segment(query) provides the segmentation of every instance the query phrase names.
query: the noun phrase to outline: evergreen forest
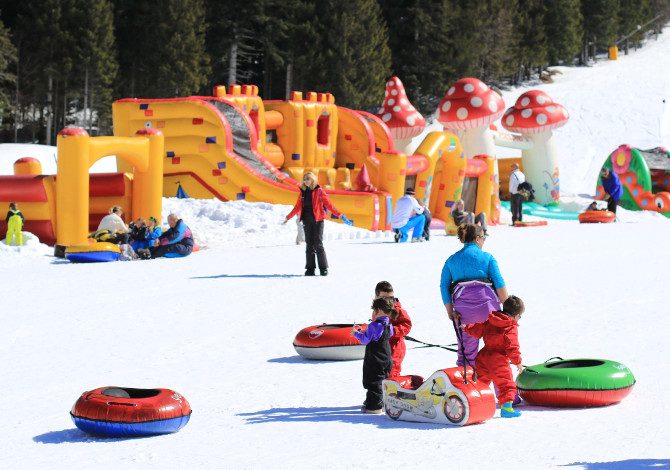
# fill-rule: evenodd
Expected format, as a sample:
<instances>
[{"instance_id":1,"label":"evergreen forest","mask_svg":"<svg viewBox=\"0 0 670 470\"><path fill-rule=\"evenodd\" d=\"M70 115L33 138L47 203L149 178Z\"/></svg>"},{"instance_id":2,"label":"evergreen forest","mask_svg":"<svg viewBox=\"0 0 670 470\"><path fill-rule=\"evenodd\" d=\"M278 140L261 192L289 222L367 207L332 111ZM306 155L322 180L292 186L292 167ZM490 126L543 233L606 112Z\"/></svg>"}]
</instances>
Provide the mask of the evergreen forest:
<instances>
[{"instance_id":1,"label":"evergreen forest","mask_svg":"<svg viewBox=\"0 0 670 470\"><path fill-rule=\"evenodd\" d=\"M71 124L86 128L91 135L111 134L111 102L126 97L146 98L209 95L214 84L257 84L263 99L286 99L291 90L332 92L338 105L374 111L383 99L385 79L396 74L404 83L410 99L423 114L432 113L451 82L469 75L501 88L531 79L551 79L546 72L553 65L587 66L616 44L623 53L654 37L670 19L670 0L196 0L0 0L0 142L26 142L54 144L57 131Z\"/></svg>"}]
</instances>

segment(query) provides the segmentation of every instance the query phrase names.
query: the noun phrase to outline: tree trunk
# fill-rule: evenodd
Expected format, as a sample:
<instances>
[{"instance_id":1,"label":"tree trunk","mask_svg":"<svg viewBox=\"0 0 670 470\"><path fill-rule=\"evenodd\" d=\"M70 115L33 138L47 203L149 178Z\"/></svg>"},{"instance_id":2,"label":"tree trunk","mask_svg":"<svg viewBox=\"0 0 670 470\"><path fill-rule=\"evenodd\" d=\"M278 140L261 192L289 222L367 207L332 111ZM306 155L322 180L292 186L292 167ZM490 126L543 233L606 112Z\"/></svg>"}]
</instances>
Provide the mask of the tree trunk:
<instances>
[{"instance_id":1,"label":"tree trunk","mask_svg":"<svg viewBox=\"0 0 670 470\"><path fill-rule=\"evenodd\" d=\"M236 40L234 41L230 48L229 67L228 79L227 83L229 87L231 84L236 84L237 76L237 63L238 45Z\"/></svg>"},{"instance_id":2,"label":"tree trunk","mask_svg":"<svg viewBox=\"0 0 670 470\"><path fill-rule=\"evenodd\" d=\"M52 109L53 105L52 101L53 97L53 75L51 71L48 76L47 108L46 111L47 115L46 130L46 136L45 140L47 145L51 145L52 121Z\"/></svg>"},{"instance_id":3,"label":"tree trunk","mask_svg":"<svg viewBox=\"0 0 670 470\"><path fill-rule=\"evenodd\" d=\"M290 99L290 95L293 88L293 60L290 60L287 65L286 72L286 80L285 95L285 99L288 100Z\"/></svg>"},{"instance_id":4,"label":"tree trunk","mask_svg":"<svg viewBox=\"0 0 670 470\"><path fill-rule=\"evenodd\" d=\"M86 67L85 70L84 92L83 115L83 127L87 129L90 134L90 127L88 124L88 118L87 120L88 112L88 67Z\"/></svg>"},{"instance_id":5,"label":"tree trunk","mask_svg":"<svg viewBox=\"0 0 670 470\"><path fill-rule=\"evenodd\" d=\"M19 124L20 104L20 89L19 85L20 81L20 45L21 44L17 45L16 68L15 96L14 124L14 142L17 143L18 141L18 128Z\"/></svg>"}]
</instances>

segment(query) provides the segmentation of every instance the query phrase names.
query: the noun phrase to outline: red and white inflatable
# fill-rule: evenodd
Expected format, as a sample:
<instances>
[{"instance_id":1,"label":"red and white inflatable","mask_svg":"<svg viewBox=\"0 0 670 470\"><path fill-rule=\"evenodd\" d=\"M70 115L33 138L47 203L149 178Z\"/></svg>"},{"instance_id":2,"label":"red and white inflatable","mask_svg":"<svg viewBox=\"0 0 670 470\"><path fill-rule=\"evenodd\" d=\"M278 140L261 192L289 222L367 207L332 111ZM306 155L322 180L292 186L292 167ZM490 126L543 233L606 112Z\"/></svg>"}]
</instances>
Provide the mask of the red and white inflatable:
<instances>
[{"instance_id":1,"label":"red and white inflatable","mask_svg":"<svg viewBox=\"0 0 670 470\"><path fill-rule=\"evenodd\" d=\"M473 380L473 371L469 367L464 379L462 368L453 367L436 371L424 382L417 376L403 376L390 378L383 381L383 394L386 413L391 419L462 426L486 421L494 416L496 408L496 401L493 393L489 386Z\"/></svg>"},{"instance_id":2,"label":"red and white inflatable","mask_svg":"<svg viewBox=\"0 0 670 470\"><path fill-rule=\"evenodd\" d=\"M296 336L293 343L296 352L307 359L314 360L358 360L363 359L365 352L365 346L361 344L358 340L351 335L353 324L324 324L320 325L310 326L301 330ZM359 325L363 331L367 328L367 324Z\"/></svg>"}]
</instances>

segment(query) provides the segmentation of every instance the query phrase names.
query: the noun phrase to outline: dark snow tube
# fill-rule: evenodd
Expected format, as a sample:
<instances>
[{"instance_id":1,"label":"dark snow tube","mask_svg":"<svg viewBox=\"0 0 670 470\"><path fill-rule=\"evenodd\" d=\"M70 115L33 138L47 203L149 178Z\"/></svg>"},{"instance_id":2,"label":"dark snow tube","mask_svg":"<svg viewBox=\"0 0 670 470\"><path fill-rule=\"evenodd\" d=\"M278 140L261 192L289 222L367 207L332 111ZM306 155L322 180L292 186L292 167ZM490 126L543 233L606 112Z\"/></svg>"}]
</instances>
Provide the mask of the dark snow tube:
<instances>
[{"instance_id":1,"label":"dark snow tube","mask_svg":"<svg viewBox=\"0 0 670 470\"><path fill-rule=\"evenodd\" d=\"M618 403L629 394L635 383L635 379L631 371L624 365L614 361L598 359L574 359L564 360L560 358L553 358L544 363L528 367L517 377L517 386L520 396L529 404L557 407L581 407L602 406Z\"/></svg>"},{"instance_id":2,"label":"dark snow tube","mask_svg":"<svg viewBox=\"0 0 670 470\"><path fill-rule=\"evenodd\" d=\"M103 387L90 391L84 392L74 405L71 411L71 416L76 426L83 431L94 435L106 437L136 437L177 432L188 423L192 411L186 399L178 393L168 389L140 389L116 387Z\"/></svg>"}]
</instances>

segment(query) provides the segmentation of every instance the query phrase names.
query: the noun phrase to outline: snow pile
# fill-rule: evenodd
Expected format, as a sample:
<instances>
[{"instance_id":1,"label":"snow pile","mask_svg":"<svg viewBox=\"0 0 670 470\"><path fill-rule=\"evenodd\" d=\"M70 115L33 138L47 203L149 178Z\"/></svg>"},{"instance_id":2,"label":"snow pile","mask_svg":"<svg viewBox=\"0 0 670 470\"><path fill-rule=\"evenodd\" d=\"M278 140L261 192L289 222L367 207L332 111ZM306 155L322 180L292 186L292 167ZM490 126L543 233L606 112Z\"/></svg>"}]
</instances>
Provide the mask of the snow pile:
<instances>
[{"instance_id":1,"label":"snow pile","mask_svg":"<svg viewBox=\"0 0 670 470\"><path fill-rule=\"evenodd\" d=\"M193 232L196 243L204 247L212 248L230 246L241 247L289 245L296 243L297 229L296 216L287 223L283 224L285 218L291 210L293 206L241 201L222 202L216 199L207 200L193 199L163 198L163 224L167 225L167 215L174 213L184 220ZM390 233L374 232L327 220L324 229L324 240L359 239L373 239L390 237Z\"/></svg>"},{"instance_id":2,"label":"snow pile","mask_svg":"<svg viewBox=\"0 0 670 470\"><path fill-rule=\"evenodd\" d=\"M23 232L23 240L24 244L21 246L7 245L5 239L0 240L0 258L2 260L3 266L7 262L20 262L21 259L26 258L38 258L47 257L53 255L53 248L45 244L39 242L39 239L31 233L27 232Z\"/></svg>"}]
</instances>

